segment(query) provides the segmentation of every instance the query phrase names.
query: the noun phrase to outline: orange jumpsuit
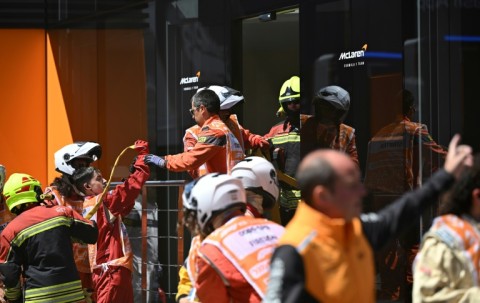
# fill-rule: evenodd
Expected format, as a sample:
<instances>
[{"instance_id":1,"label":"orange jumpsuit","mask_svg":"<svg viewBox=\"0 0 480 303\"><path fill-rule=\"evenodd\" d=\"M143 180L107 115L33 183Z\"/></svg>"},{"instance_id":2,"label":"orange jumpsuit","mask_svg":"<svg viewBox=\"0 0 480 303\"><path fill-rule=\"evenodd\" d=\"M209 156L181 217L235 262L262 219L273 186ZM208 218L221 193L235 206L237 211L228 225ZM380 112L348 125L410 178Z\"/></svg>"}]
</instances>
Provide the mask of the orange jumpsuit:
<instances>
[{"instance_id":1,"label":"orange jumpsuit","mask_svg":"<svg viewBox=\"0 0 480 303\"><path fill-rule=\"evenodd\" d=\"M197 143L191 149L179 154L165 156L166 164L166 168L171 171L177 172L197 170L204 163L206 172L210 172L229 173L235 164L244 158L244 153L242 147L239 142L225 124L220 119L218 115L214 115L205 121L198 134Z\"/></svg>"},{"instance_id":2,"label":"orange jumpsuit","mask_svg":"<svg viewBox=\"0 0 480 303\"><path fill-rule=\"evenodd\" d=\"M244 153L246 149L250 149L259 148L259 142L263 140L263 137L252 133L249 130L245 129L239 124L237 116L232 114L226 122L224 122L225 124L234 135L238 141ZM194 125L186 130L183 138L184 146L184 152L192 150L196 144L198 140L198 136L202 128L198 125ZM203 163L198 169L188 171L192 178L194 179L206 174L207 172L206 168Z\"/></svg>"}]
</instances>

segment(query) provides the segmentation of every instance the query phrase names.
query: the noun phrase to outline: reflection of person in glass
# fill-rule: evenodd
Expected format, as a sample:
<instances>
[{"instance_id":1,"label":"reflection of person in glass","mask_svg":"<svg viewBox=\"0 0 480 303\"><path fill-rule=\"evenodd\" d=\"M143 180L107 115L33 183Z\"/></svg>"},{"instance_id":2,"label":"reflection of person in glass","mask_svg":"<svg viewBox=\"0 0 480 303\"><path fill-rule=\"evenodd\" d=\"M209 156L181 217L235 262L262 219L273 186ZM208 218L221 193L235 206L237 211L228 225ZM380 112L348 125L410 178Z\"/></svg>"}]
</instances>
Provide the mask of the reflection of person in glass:
<instances>
[{"instance_id":1,"label":"reflection of person in glass","mask_svg":"<svg viewBox=\"0 0 480 303\"><path fill-rule=\"evenodd\" d=\"M356 147L355 129L343 123L350 106L350 97L348 92L339 86L328 86L319 90L313 100L313 104L315 109L315 115L307 119L302 126L301 135L301 152L303 156L316 149L323 148L329 148L341 151L347 153L354 162L358 165L358 155Z\"/></svg>"},{"instance_id":2,"label":"reflection of person in glass","mask_svg":"<svg viewBox=\"0 0 480 303\"><path fill-rule=\"evenodd\" d=\"M446 156L446 150L432 139L425 124L413 122L411 120L416 110L412 93L404 89L396 95L396 101L402 103L402 114L397 117L395 121L387 125L378 131L369 143L365 180L365 185L373 194L373 206L374 210L381 208L405 192L419 187L422 183L422 178L425 179L438 169L440 160ZM394 300L409 298L413 280L411 268L412 263L418 249L420 231L418 223L406 233L399 238L393 240L383 252L377 255L377 259L381 282L379 298Z\"/></svg>"},{"instance_id":3,"label":"reflection of person in glass","mask_svg":"<svg viewBox=\"0 0 480 303\"><path fill-rule=\"evenodd\" d=\"M402 100L402 115L398 117L396 121L382 128L370 141L369 146L366 177L365 178L366 186L371 190L390 193L396 193L400 194L407 190L413 189L419 186L422 181L420 176L427 177L439 167L439 157L444 158L446 154L445 148L437 144L433 139L429 133L426 125L410 121L416 111L413 94L407 90L403 90L395 97L398 101ZM422 153L422 158L419 160L418 153L419 142L421 142Z\"/></svg>"}]
</instances>

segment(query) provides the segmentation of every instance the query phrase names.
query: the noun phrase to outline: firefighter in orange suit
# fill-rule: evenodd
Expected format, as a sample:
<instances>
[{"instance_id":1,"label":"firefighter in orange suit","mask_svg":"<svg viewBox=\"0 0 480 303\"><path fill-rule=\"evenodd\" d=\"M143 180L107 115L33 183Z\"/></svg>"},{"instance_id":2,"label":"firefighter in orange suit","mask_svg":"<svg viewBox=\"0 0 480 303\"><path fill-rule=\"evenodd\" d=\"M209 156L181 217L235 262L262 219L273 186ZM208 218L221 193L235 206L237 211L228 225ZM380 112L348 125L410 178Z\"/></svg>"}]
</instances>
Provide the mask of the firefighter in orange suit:
<instances>
[{"instance_id":1,"label":"firefighter in orange suit","mask_svg":"<svg viewBox=\"0 0 480 303\"><path fill-rule=\"evenodd\" d=\"M375 275L373 251L381 248L390 239L409 227L423 209L433 204L440 194L449 188L465 167L472 165L471 146L457 146L460 138L457 134L450 143L450 151L443 169L439 170L423 187L404 195L389 206L376 213L362 214L362 199L365 195L366 191L361 181L361 173L355 162L345 153L329 149L315 150L303 158L296 175L302 195L302 201L279 243L272 258L267 292L264 302L351 302L368 303L375 302Z\"/></svg>"},{"instance_id":2,"label":"firefighter in orange suit","mask_svg":"<svg viewBox=\"0 0 480 303\"><path fill-rule=\"evenodd\" d=\"M56 177L49 187L45 187L45 194L53 194L54 198L54 204L70 207L81 215L83 211L83 202L84 198L76 189L72 184L71 177L75 170L81 167L86 167L97 160L101 158L102 152L101 146L97 143L93 142L76 142L67 145L58 150L54 155L56 171L61 173L61 177ZM73 243L73 250L75 260L85 294L87 298L87 302L95 302L95 297L93 284L88 256L88 246L84 243Z\"/></svg>"},{"instance_id":3,"label":"firefighter in orange suit","mask_svg":"<svg viewBox=\"0 0 480 303\"><path fill-rule=\"evenodd\" d=\"M350 105L350 96L348 92L339 86L328 86L319 90L313 100L313 104L315 109L315 115L308 118L302 126L301 137L301 151L303 156L316 149L323 148L328 148L344 152L349 155L354 162L359 166L358 154L356 144L355 129L343 123L344 120L348 113Z\"/></svg>"},{"instance_id":4,"label":"firefighter in orange suit","mask_svg":"<svg viewBox=\"0 0 480 303\"><path fill-rule=\"evenodd\" d=\"M174 155L167 155L162 157L152 154L146 156L145 160L147 164L153 164L161 168L165 168L171 171L177 172L197 170L204 164L206 173L215 172L226 173L230 172L233 166L245 157L244 152L241 145L235 136L220 118L218 114L220 110L220 101L217 95L213 90L205 89L196 93L192 98L190 112L201 129L198 135L197 143L190 149L182 153Z\"/></svg>"},{"instance_id":5,"label":"firefighter in orange suit","mask_svg":"<svg viewBox=\"0 0 480 303\"><path fill-rule=\"evenodd\" d=\"M195 286L198 297L201 302L261 302L265 292L271 253L277 241L283 233L283 227L271 221L249 217L244 215L246 207L246 195L242 183L239 179L228 175L213 173L200 178L191 191L191 200L197 202L197 222L201 237L204 239L198 248L196 262L197 276Z\"/></svg>"},{"instance_id":6,"label":"firefighter in orange suit","mask_svg":"<svg viewBox=\"0 0 480 303\"><path fill-rule=\"evenodd\" d=\"M237 115L232 113L235 107L245 101L243 95L238 91L226 86L210 85L212 86L201 88L196 92L206 89L212 90L216 93L220 100L220 105L219 118L225 123L229 129L235 136L244 150L260 148L265 149L269 149L269 142L261 136L252 133L248 130L242 127L238 120ZM201 130L201 127L197 124L187 129L183 138L184 146L184 151L192 150L198 140L198 134ZM189 173L192 177L194 179L207 173L205 169L205 165L201 165L198 170L189 171Z\"/></svg>"},{"instance_id":7,"label":"firefighter in orange suit","mask_svg":"<svg viewBox=\"0 0 480 303\"><path fill-rule=\"evenodd\" d=\"M135 145L138 154L131 170L132 172L124 182L116 186L114 190L107 191L102 198L106 183L99 170L93 167L85 167L77 169L72 176L73 184L85 197L83 216L93 213L91 219L96 221L99 229L99 236L96 244L89 246L89 254L94 284L98 303L116 302L133 303L132 268L133 255L126 228L121 218L127 216L133 208L137 197L140 193L142 187L149 177L150 171L148 165L144 163L145 156L148 152L148 143L141 140L136 140ZM95 207L100 200L98 208L95 212Z\"/></svg>"}]
</instances>

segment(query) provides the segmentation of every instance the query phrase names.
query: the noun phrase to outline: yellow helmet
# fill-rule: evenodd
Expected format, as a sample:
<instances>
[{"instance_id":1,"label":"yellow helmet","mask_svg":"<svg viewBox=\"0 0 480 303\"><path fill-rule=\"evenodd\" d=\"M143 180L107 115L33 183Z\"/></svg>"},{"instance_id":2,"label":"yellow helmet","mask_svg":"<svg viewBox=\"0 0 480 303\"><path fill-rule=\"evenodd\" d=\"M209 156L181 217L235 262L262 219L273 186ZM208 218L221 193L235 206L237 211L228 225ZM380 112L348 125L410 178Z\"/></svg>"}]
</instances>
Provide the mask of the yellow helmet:
<instances>
[{"instance_id":1,"label":"yellow helmet","mask_svg":"<svg viewBox=\"0 0 480 303\"><path fill-rule=\"evenodd\" d=\"M292 77L284 82L280 90L279 97L280 108L277 112L277 115L281 114L284 110L282 103L287 102L298 100L300 97L300 78L297 76L292 76Z\"/></svg>"},{"instance_id":2,"label":"yellow helmet","mask_svg":"<svg viewBox=\"0 0 480 303\"><path fill-rule=\"evenodd\" d=\"M39 195L42 195L41 183L30 175L21 173L13 173L4 185L3 194L5 198L8 209L11 211L18 206L22 204L36 202L40 202Z\"/></svg>"}]
</instances>

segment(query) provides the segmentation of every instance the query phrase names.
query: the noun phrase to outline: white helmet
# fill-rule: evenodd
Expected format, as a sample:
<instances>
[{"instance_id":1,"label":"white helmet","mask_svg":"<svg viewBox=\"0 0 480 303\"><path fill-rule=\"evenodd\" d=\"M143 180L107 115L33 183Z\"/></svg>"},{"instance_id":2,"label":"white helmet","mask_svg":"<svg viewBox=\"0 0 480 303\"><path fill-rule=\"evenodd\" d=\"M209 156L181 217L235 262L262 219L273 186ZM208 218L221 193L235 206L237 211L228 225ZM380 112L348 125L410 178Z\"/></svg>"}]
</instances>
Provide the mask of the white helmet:
<instances>
[{"instance_id":1,"label":"white helmet","mask_svg":"<svg viewBox=\"0 0 480 303\"><path fill-rule=\"evenodd\" d=\"M279 196L279 185L276 171L272 163L264 158L256 156L250 156L237 163L233 168L231 172L231 175L241 180L245 189L263 196L263 201L262 206L267 209L272 208L276 202Z\"/></svg>"},{"instance_id":2,"label":"white helmet","mask_svg":"<svg viewBox=\"0 0 480 303\"><path fill-rule=\"evenodd\" d=\"M195 186L199 179L196 179L192 181L186 184L185 184L182 196L183 206L185 208L189 210L196 211L197 209L197 205L196 203L192 203L192 198L191 200L192 194L192 190L194 186Z\"/></svg>"},{"instance_id":3,"label":"white helmet","mask_svg":"<svg viewBox=\"0 0 480 303\"><path fill-rule=\"evenodd\" d=\"M201 88L196 91L198 92L205 89L209 89L215 92L219 98L220 100L220 110L225 110L229 109L238 103L244 100L244 98L242 94L238 91L226 86L211 85L211 86Z\"/></svg>"},{"instance_id":4,"label":"white helmet","mask_svg":"<svg viewBox=\"0 0 480 303\"><path fill-rule=\"evenodd\" d=\"M74 174L75 168L70 164L73 159L80 158L86 159L91 162L93 162L101 158L102 152L101 146L97 143L93 142L77 142L65 146L59 150L54 154L56 170L59 172L70 175Z\"/></svg>"},{"instance_id":5,"label":"white helmet","mask_svg":"<svg viewBox=\"0 0 480 303\"><path fill-rule=\"evenodd\" d=\"M240 180L229 175L216 173L211 173L200 178L191 191L191 203L197 205L197 223L199 226L201 231L205 232L208 226L216 215L234 207L239 207L243 213L246 209L246 193Z\"/></svg>"}]
</instances>

